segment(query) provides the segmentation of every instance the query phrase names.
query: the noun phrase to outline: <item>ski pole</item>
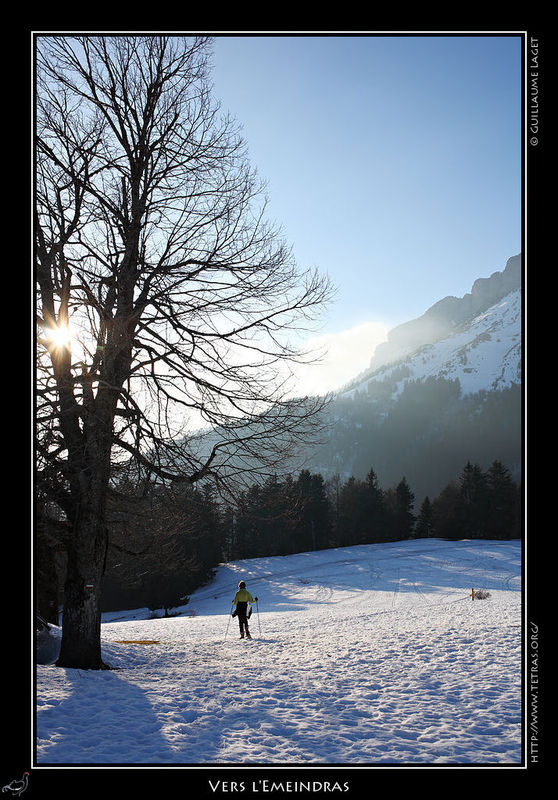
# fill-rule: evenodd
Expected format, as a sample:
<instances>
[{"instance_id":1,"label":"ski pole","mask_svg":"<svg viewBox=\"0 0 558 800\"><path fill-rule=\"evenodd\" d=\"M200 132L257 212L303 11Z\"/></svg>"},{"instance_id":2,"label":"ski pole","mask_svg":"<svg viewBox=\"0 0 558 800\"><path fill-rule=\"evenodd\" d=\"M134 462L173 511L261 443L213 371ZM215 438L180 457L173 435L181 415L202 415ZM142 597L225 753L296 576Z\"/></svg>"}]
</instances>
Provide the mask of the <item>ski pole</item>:
<instances>
[{"instance_id":1,"label":"ski pole","mask_svg":"<svg viewBox=\"0 0 558 800\"><path fill-rule=\"evenodd\" d=\"M260 602L256 601L257 614L258 618L258 622L260 637L261 635L261 627L259 611L259 603Z\"/></svg>"},{"instance_id":2,"label":"ski pole","mask_svg":"<svg viewBox=\"0 0 558 800\"><path fill-rule=\"evenodd\" d=\"M232 610L232 605L234 605L234 603L231 604L231 609L228 616L228 621L225 636L225 641L226 639L230 622L231 618Z\"/></svg>"}]
</instances>

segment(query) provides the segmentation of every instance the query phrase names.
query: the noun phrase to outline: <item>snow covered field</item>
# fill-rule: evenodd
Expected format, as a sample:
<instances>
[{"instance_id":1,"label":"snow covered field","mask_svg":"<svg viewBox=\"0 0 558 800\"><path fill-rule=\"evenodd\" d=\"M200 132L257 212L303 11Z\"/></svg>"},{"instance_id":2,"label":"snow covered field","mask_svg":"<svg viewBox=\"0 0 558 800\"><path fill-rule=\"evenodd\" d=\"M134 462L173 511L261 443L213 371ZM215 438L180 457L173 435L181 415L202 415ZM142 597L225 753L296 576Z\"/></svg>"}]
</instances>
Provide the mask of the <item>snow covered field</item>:
<instances>
[{"instance_id":1,"label":"snow covered field","mask_svg":"<svg viewBox=\"0 0 558 800\"><path fill-rule=\"evenodd\" d=\"M213 582L194 593L179 617L151 620L147 611L105 615L102 632L104 658L116 671L89 672L44 665L37 666L37 766L52 764L355 765L392 764L521 764L522 699L521 694L521 546L519 541L502 542L418 540L344 548L282 557L241 561L221 566ZM260 599L251 619L252 640L240 640L237 621L228 616L239 579ZM489 599L471 601L471 588L490 591Z\"/></svg>"}]
</instances>

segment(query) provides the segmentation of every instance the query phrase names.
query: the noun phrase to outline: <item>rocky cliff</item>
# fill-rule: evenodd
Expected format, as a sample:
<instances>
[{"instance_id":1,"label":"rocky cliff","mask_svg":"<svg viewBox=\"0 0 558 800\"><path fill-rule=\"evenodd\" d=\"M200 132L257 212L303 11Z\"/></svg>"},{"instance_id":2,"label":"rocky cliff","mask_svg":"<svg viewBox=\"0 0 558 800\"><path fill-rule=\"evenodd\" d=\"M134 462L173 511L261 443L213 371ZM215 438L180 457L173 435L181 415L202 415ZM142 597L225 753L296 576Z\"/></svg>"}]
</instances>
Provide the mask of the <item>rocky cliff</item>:
<instances>
[{"instance_id":1,"label":"rocky cliff","mask_svg":"<svg viewBox=\"0 0 558 800\"><path fill-rule=\"evenodd\" d=\"M471 292L460 298L449 296L437 302L420 317L393 328L388 335L388 340L377 347L370 363L370 368L374 370L388 363L401 360L425 344L433 344L450 335L484 311L489 309L511 292L521 288L521 255L516 255L509 259L504 270L495 272L490 277L477 279L472 287Z\"/></svg>"}]
</instances>

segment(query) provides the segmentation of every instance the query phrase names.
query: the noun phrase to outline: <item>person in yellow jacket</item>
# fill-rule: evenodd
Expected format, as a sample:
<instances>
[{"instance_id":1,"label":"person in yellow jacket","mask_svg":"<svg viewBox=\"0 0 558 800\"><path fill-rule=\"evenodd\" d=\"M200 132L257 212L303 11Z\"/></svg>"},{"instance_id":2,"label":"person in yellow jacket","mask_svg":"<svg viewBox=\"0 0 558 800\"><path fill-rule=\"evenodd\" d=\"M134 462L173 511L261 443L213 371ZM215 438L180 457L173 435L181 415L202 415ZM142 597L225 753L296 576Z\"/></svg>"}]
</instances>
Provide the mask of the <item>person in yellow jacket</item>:
<instances>
[{"instance_id":1,"label":"person in yellow jacket","mask_svg":"<svg viewBox=\"0 0 558 800\"><path fill-rule=\"evenodd\" d=\"M244 581L239 581L238 588L233 603L236 607L232 615L233 616L238 616L240 632L240 638L244 638L245 634L247 639L251 639L251 637L248 626L248 603L253 603L258 601L257 597L253 598L249 591L246 589L246 585Z\"/></svg>"}]
</instances>

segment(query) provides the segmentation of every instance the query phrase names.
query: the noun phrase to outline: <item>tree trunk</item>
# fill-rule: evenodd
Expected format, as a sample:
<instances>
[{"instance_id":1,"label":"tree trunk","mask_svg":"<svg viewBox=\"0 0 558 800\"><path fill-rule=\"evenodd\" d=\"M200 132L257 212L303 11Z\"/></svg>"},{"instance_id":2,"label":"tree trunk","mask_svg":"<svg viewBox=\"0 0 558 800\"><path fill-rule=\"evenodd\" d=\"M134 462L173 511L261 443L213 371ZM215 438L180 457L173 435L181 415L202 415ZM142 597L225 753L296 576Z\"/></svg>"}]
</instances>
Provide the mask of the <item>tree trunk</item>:
<instances>
[{"instance_id":1,"label":"tree trunk","mask_svg":"<svg viewBox=\"0 0 558 800\"><path fill-rule=\"evenodd\" d=\"M73 542L69 548L62 628L62 643L57 666L81 669L102 669L107 667L102 661L100 636L101 622L101 582L104 569L107 546L107 534L103 517L96 517L92 510L79 515L75 525Z\"/></svg>"},{"instance_id":2,"label":"tree trunk","mask_svg":"<svg viewBox=\"0 0 558 800\"><path fill-rule=\"evenodd\" d=\"M71 459L72 464L74 507L72 534L68 543L67 568L62 626L62 645L57 665L81 669L101 669L105 667L101 655L101 600L102 578L105 568L108 543L108 532L106 522L106 505L110 472L112 431L116 402L116 392L100 391L95 403L89 409L94 419L86 426L82 438L82 447L76 447Z\"/></svg>"}]
</instances>

